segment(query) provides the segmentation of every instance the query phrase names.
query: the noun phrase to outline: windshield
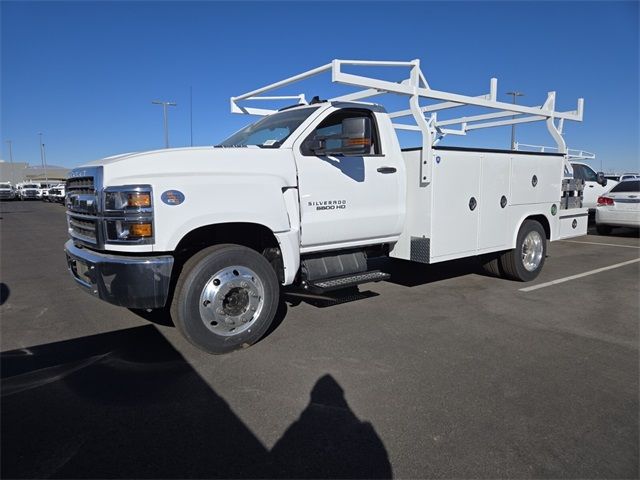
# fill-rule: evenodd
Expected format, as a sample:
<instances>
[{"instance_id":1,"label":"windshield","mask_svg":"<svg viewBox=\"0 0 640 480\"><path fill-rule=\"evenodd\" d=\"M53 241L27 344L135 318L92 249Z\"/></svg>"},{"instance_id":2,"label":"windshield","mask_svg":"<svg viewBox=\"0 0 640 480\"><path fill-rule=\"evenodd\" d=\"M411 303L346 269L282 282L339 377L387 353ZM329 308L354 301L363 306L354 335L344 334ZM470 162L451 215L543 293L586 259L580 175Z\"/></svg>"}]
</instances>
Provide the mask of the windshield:
<instances>
[{"instance_id":1,"label":"windshield","mask_svg":"<svg viewBox=\"0 0 640 480\"><path fill-rule=\"evenodd\" d=\"M611 193L624 192L640 192L640 180L628 180L621 182L615 186L611 189Z\"/></svg>"},{"instance_id":2,"label":"windshield","mask_svg":"<svg viewBox=\"0 0 640 480\"><path fill-rule=\"evenodd\" d=\"M0 188L11 188L11 185L8 183L0 183Z\"/></svg>"},{"instance_id":3,"label":"windshield","mask_svg":"<svg viewBox=\"0 0 640 480\"><path fill-rule=\"evenodd\" d=\"M253 145L265 148L278 148L317 108L302 108L273 114L265 117L252 124L248 125L225 140L215 147L244 147Z\"/></svg>"},{"instance_id":4,"label":"windshield","mask_svg":"<svg viewBox=\"0 0 640 480\"><path fill-rule=\"evenodd\" d=\"M24 185L23 188L39 188L38 185L32 184L26 184L28 185Z\"/></svg>"}]
</instances>

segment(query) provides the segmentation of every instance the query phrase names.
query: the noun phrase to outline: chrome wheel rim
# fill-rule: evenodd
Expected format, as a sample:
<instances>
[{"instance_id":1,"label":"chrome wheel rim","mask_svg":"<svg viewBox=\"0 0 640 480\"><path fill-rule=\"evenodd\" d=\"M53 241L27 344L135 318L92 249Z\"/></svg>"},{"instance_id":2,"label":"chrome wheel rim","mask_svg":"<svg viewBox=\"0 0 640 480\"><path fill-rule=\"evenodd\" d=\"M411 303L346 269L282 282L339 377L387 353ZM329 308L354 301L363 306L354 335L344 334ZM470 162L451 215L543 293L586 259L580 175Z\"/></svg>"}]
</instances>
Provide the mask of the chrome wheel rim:
<instances>
[{"instance_id":1,"label":"chrome wheel rim","mask_svg":"<svg viewBox=\"0 0 640 480\"><path fill-rule=\"evenodd\" d=\"M258 276L251 269L241 266L229 266L215 273L206 283L201 293L199 308L201 318L206 327L215 334L225 336L236 335L246 331L250 331L253 325L260 314L264 305L264 287Z\"/></svg>"},{"instance_id":2,"label":"chrome wheel rim","mask_svg":"<svg viewBox=\"0 0 640 480\"><path fill-rule=\"evenodd\" d=\"M522 245L522 261L523 265L527 271L535 271L541 263L544 249L544 241L541 235L536 231L531 231L526 236Z\"/></svg>"}]
</instances>

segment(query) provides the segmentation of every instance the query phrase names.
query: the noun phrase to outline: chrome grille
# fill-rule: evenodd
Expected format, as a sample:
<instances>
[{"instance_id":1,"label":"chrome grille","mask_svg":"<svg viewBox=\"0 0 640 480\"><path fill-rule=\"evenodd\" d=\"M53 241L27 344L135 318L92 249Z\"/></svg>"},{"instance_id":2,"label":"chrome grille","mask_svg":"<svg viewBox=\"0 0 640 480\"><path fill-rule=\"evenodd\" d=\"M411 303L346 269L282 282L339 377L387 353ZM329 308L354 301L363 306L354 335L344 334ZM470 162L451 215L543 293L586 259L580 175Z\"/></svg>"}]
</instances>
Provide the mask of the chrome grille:
<instances>
[{"instance_id":1,"label":"chrome grille","mask_svg":"<svg viewBox=\"0 0 640 480\"><path fill-rule=\"evenodd\" d=\"M93 177L80 177L78 178L72 178L67 180L66 185L66 192L72 193L85 194L94 194L95 192L94 180Z\"/></svg>"},{"instance_id":2,"label":"chrome grille","mask_svg":"<svg viewBox=\"0 0 640 480\"><path fill-rule=\"evenodd\" d=\"M101 180L101 168L88 168L80 171L75 170L71 173L72 177L66 181L65 196L65 204L67 208L68 233L75 241L89 245L99 247L101 242L99 215L99 199Z\"/></svg>"},{"instance_id":3,"label":"chrome grille","mask_svg":"<svg viewBox=\"0 0 640 480\"><path fill-rule=\"evenodd\" d=\"M92 242L96 242L96 233L97 219L90 219L82 218L73 215L69 215L68 221L70 230L72 231L74 235L83 239L87 239Z\"/></svg>"}]
</instances>

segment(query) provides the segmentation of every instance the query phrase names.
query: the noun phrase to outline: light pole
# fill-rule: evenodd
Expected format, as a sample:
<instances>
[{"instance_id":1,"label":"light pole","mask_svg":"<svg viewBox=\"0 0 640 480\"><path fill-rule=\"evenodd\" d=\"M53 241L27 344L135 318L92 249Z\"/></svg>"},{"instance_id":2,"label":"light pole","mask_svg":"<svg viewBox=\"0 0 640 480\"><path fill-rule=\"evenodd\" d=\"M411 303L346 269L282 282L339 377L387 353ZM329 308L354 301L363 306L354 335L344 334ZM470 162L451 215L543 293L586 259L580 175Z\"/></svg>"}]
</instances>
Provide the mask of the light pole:
<instances>
[{"instance_id":1,"label":"light pole","mask_svg":"<svg viewBox=\"0 0 640 480\"><path fill-rule=\"evenodd\" d=\"M513 92L509 92L505 93L512 96L512 102L515 106L516 102L516 98L520 96L524 96L524 93L517 91L511 91ZM511 129L511 150L515 150L515 124L512 124ZM514 117L511 118L515 118L515 115Z\"/></svg>"},{"instance_id":2,"label":"light pole","mask_svg":"<svg viewBox=\"0 0 640 480\"><path fill-rule=\"evenodd\" d=\"M38 132L40 148L41 158L41 162L44 172L45 178L45 182L48 184L47 166L46 163L45 146L42 140L43 132Z\"/></svg>"},{"instance_id":3,"label":"light pole","mask_svg":"<svg viewBox=\"0 0 640 480\"><path fill-rule=\"evenodd\" d=\"M169 140L168 125L167 106L177 106L176 102L160 101L154 100L156 101L152 101L152 104L163 105L163 114L164 130L165 144L165 148L169 148Z\"/></svg>"},{"instance_id":4,"label":"light pole","mask_svg":"<svg viewBox=\"0 0 640 480\"><path fill-rule=\"evenodd\" d=\"M14 177L15 175L13 163L12 143L12 140L5 140L8 145L9 152L9 156L11 168L11 182L14 183L15 179Z\"/></svg>"}]
</instances>

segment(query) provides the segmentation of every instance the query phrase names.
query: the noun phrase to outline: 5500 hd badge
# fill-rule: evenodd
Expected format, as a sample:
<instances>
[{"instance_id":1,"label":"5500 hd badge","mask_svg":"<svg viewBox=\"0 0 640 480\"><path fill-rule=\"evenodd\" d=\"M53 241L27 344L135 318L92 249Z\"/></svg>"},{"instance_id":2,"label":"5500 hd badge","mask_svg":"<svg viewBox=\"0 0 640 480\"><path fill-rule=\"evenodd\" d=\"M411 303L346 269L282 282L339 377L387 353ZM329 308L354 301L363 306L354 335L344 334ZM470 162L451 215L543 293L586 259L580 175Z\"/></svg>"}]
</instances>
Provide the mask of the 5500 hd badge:
<instances>
[{"instance_id":1,"label":"5500 hd badge","mask_svg":"<svg viewBox=\"0 0 640 480\"><path fill-rule=\"evenodd\" d=\"M329 200L327 201L312 201L308 202L308 207L316 207L316 210L327 210L346 209L346 200Z\"/></svg>"}]
</instances>

